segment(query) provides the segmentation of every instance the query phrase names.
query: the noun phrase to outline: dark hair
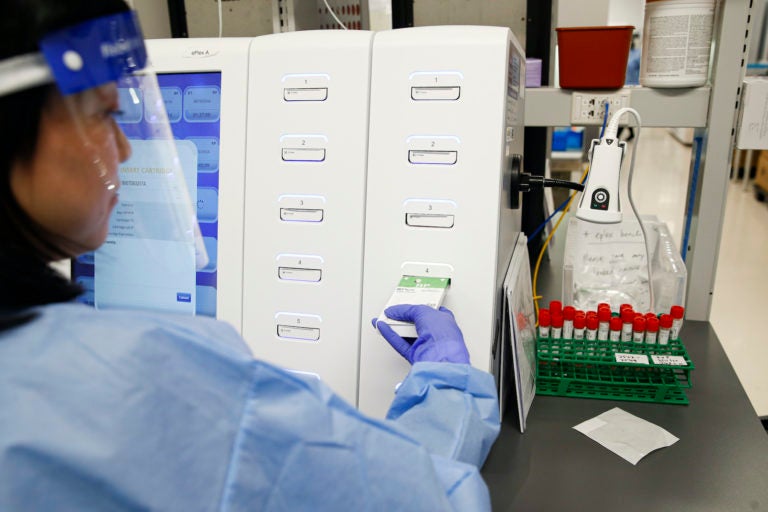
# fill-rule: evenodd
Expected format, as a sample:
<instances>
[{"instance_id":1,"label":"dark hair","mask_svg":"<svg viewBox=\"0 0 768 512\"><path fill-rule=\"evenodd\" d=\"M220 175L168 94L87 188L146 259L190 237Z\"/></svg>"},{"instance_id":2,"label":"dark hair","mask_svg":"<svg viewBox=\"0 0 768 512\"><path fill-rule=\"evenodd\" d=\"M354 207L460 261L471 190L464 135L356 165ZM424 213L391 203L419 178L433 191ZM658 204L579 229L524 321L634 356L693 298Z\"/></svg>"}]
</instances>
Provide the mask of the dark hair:
<instances>
[{"instance_id":1,"label":"dark hair","mask_svg":"<svg viewBox=\"0 0 768 512\"><path fill-rule=\"evenodd\" d=\"M3 132L0 138L0 330L28 321L30 315L19 312L32 306L72 300L83 290L49 268L48 263L53 259L67 256L58 241L24 212L13 195L10 185L10 170L14 164L29 161L35 154L41 116L54 89L54 85L46 85L0 97L0 121ZM128 6L121 0L0 0L4 14L0 19L0 60L39 51L38 41L50 32L88 20L128 10Z\"/></svg>"}]
</instances>

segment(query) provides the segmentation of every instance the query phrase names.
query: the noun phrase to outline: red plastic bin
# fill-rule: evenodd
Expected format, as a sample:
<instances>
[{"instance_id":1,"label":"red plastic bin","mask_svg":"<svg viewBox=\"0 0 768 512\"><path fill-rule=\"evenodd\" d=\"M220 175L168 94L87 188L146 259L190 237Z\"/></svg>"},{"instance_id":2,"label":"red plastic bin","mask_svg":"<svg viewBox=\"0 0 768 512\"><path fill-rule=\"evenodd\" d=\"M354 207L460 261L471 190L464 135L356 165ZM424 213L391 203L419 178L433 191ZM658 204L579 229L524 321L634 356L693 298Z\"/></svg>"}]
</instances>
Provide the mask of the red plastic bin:
<instances>
[{"instance_id":1,"label":"red plastic bin","mask_svg":"<svg viewBox=\"0 0 768 512\"><path fill-rule=\"evenodd\" d=\"M618 89L624 86L628 58L634 26L600 26L598 27L569 27L557 28L560 87L570 89Z\"/></svg>"}]
</instances>

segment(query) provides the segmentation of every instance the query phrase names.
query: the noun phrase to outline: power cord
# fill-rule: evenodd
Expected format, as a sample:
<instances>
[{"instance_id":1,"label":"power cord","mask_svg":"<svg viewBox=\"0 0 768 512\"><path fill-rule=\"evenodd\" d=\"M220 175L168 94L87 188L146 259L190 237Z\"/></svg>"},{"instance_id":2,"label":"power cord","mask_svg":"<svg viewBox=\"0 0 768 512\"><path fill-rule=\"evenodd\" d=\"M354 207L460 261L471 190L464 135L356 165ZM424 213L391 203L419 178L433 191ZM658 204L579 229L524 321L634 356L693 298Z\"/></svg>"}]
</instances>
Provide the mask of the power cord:
<instances>
[{"instance_id":1,"label":"power cord","mask_svg":"<svg viewBox=\"0 0 768 512\"><path fill-rule=\"evenodd\" d=\"M548 187L552 187L565 188L577 191L584 191L584 185L582 184L560 179L549 178L545 178L541 176L532 175L527 173L521 173L520 177L519 192L528 192L537 187L541 188Z\"/></svg>"},{"instance_id":2,"label":"power cord","mask_svg":"<svg viewBox=\"0 0 768 512\"><path fill-rule=\"evenodd\" d=\"M632 114L637 124L637 131L634 142L628 177L628 199L633 212L638 221L643 236L643 240L646 256L649 298L649 311L655 311L654 304L655 305L652 277L650 251L648 247L648 238L646 229L634 202L632 191L634 170L641 129L641 118L639 114L636 110L629 108L622 108L613 116L607 130L608 134L616 134L618 130L619 121L622 114L627 113Z\"/></svg>"},{"instance_id":3,"label":"power cord","mask_svg":"<svg viewBox=\"0 0 768 512\"><path fill-rule=\"evenodd\" d=\"M565 218L568 211L577 193L573 192L565 203L565 208L557 222L547 237L539 253L534 271L532 287L532 292L538 326L538 319L539 309L538 302L542 297L537 294L537 285L538 275L543 257L549 245L554 234L558 229L560 225ZM580 182L584 182L589 172L587 167L583 173ZM557 211L550 216L551 219Z\"/></svg>"}]
</instances>

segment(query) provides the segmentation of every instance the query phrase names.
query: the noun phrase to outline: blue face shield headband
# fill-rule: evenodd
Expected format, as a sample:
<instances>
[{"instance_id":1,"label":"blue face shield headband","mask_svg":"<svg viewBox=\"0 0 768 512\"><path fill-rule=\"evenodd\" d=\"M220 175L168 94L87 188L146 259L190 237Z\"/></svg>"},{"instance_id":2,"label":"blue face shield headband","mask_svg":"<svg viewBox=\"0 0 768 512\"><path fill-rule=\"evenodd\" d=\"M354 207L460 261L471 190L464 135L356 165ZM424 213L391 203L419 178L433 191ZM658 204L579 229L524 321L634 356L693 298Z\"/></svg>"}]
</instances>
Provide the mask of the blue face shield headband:
<instances>
[{"instance_id":1,"label":"blue face shield headband","mask_svg":"<svg viewBox=\"0 0 768 512\"><path fill-rule=\"evenodd\" d=\"M47 83L55 82L63 95L76 93L120 79L144 68L147 62L147 56L142 34L136 13L131 10L121 13L98 18L48 34L40 42L41 53L23 55L0 62L0 97Z\"/></svg>"}]
</instances>

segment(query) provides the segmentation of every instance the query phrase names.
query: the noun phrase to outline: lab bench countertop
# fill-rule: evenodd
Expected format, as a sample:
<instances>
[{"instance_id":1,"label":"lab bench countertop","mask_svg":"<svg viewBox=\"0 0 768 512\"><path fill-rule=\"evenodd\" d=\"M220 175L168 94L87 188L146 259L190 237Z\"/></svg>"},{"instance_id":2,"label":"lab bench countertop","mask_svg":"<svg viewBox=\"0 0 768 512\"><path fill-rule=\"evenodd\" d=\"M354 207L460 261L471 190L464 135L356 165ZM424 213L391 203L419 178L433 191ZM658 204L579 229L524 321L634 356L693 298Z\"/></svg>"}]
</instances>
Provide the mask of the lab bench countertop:
<instances>
[{"instance_id":1,"label":"lab bench countertop","mask_svg":"<svg viewBox=\"0 0 768 512\"><path fill-rule=\"evenodd\" d=\"M763 428L709 322L687 321L680 335L696 367L692 372L692 388L686 390L690 405L676 405L546 396L536 396L528 416L526 432L522 435L516 426L515 411L505 416L500 435L481 471L490 489L494 511L600 511L643 512L654 511L695 512L768 511L768 435ZM681 440L670 447L655 451L633 465L571 427L616 407L663 427Z\"/></svg>"}]
</instances>

